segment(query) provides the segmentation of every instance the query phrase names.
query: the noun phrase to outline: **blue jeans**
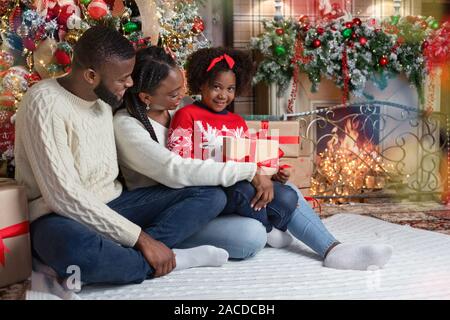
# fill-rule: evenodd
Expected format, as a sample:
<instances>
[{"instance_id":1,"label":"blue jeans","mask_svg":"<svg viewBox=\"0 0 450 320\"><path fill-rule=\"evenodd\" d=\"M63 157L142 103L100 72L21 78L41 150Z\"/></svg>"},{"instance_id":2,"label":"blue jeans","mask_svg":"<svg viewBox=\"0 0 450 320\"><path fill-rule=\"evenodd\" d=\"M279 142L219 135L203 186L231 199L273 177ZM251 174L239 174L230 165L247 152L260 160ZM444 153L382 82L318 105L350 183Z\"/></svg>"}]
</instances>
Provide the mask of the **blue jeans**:
<instances>
[{"instance_id":1,"label":"blue jeans","mask_svg":"<svg viewBox=\"0 0 450 320\"><path fill-rule=\"evenodd\" d=\"M223 212L225 214L234 213L234 212L242 216L252 218L261 222L265 227L267 232L271 231L273 227L286 232L288 224L292 217L293 212L296 208L298 197L297 193L290 187L273 180L274 198L267 206L259 211L255 211L250 205L251 201L256 195L256 190L250 182L246 181L240 181L234 185L224 189L227 196L227 204Z\"/></svg>"},{"instance_id":2,"label":"blue jeans","mask_svg":"<svg viewBox=\"0 0 450 320\"><path fill-rule=\"evenodd\" d=\"M154 271L140 252L132 248L123 247L86 226L73 220L57 214L49 214L38 219L31 224L31 237L34 256L55 270L60 277L67 277L67 266L76 265L81 269L81 281L85 283L109 283L116 284L139 283L153 276ZM192 187L181 189L172 189L162 186L155 186L131 191L125 191L116 199L110 202L108 206L141 227L146 232L169 247L187 247L189 243L193 246L203 244L214 244L214 228L220 228L220 223L208 228L208 223L224 209L226 198L220 187ZM253 232L257 235L260 242L253 249L249 246L246 252L238 252L237 258L252 256L264 246L265 240L261 235L261 230L254 226ZM236 244L246 240L246 235L242 239L238 235L228 234L233 245L231 253L234 253ZM208 232L202 234L205 225ZM224 246L228 244L218 239Z\"/></svg>"},{"instance_id":3,"label":"blue jeans","mask_svg":"<svg viewBox=\"0 0 450 320\"><path fill-rule=\"evenodd\" d=\"M298 195L298 206L295 210L291 219L287 227L290 233L299 240L306 244L323 258L324 258L329 248L337 241L326 228L319 217L304 198L296 186L288 182L286 185L290 186Z\"/></svg>"}]
</instances>

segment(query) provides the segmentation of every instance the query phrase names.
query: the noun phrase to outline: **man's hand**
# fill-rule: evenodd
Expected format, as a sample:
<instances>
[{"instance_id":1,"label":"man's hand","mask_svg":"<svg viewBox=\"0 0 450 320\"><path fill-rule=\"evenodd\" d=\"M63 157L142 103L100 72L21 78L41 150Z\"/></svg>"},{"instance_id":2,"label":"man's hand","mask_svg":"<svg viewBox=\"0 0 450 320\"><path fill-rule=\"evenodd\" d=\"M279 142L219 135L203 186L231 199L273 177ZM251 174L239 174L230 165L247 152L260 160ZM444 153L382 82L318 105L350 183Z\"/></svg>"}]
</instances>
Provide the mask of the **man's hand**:
<instances>
[{"instance_id":1,"label":"man's hand","mask_svg":"<svg viewBox=\"0 0 450 320\"><path fill-rule=\"evenodd\" d=\"M289 169L285 168L281 168L277 173L272 176L273 181L277 181L284 184L289 180L290 174L291 174Z\"/></svg>"},{"instance_id":2,"label":"man's hand","mask_svg":"<svg viewBox=\"0 0 450 320\"><path fill-rule=\"evenodd\" d=\"M253 198L251 202L251 206L255 211L259 211L269 203L273 200L274 196L273 186L273 182L271 180L269 175L256 174L251 182L253 186L254 186L256 190L256 194L254 198Z\"/></svg>"},{"instance_id":3,"label":"man's hand","mask_svg":"<svg viewBox=\"0 0 450 320\"><path fill-rule=\"evenodd\" d=\"M135 248L141 252L149 264L153 267L155 271L154 276L157 277L163 276L171 272L176 266L176 262L175 255L172 250L165 245L163 243L152 238L144 232L142 230L136 243Z\"/></svg>"}]
</instances>

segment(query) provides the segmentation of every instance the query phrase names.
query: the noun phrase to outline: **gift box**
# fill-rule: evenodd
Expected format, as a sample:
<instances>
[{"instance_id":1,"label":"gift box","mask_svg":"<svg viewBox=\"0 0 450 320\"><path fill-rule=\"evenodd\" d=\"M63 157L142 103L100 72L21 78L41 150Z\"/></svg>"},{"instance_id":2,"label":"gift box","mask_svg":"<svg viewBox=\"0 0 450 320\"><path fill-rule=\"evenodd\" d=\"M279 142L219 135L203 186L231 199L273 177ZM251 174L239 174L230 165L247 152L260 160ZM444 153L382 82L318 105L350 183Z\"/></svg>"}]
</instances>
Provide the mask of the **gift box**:
<instances>
[{"instance_id":1,"label":"gift box","mask_svg":"<svg viewBox=\"0 0 450 320\"><path fill-rule=\"evenodd\" d=\"M253 162L257 163L259 174L272 175L277 173L279 164L279 144L277 140L257 139L236 138L230 137L223 137L223 147L222 152L224 161L249 162Z\"/></svg>"},{"instance_id":2,"label":"gift box","mask_svg":"<svg viewBox=\"0 0 450 320\"><path fill-rule=\"evenodd\" d=\"M31 250L29 232L29 216L25 188L16 184L13 180L9 179L7 180L0 180L0 277L0 287L7 286L25 280L30 277L32 269L31 258Z\"/></svg>"},{"instance_id":3,"label":"gift box","mask_svg":"<svg viewBox=\"0 0 450 320\"><path fill-rule=\"evenodd\" d=\"M300 126L298 121L270 121L264 120L262 121L246 121L251 137L254 133L259 139L278 139L280 148L284 153L285 157L300 157Z\"/></svg>"},{"instance_id":4,"label":"gift box","mask_svg":"<svg viewBox=\"0 0 450 320\"><path fill-rule=\"evenodd\" d=\"M309 157L298 157L296 158L284 158L280 159L280 166L286 165L290 167L289 170L291 174L289 180L293 183L299 188L303 189L305 188L309 188L311 183L311 178L313 166L311 161Z\"/></svg>"}]
</instances>

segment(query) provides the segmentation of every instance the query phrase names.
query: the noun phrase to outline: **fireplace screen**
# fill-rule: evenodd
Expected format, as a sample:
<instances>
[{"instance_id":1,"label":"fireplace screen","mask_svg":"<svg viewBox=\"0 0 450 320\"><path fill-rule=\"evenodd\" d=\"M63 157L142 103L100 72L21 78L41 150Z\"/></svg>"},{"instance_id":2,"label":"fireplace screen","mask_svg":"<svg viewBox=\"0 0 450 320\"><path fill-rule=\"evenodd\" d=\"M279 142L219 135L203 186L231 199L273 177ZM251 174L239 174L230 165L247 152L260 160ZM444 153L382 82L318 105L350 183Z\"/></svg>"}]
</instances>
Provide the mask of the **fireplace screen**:
<instances>
[{"instance_id":1,"label":"fireplace screen","mask_svg":"<svg viewBox=\"0 0 450 320\"><path fill-rule=\"evenodd\" d=\"M299 119L301 130L301 146L302 156L313 162L310 185L311 195L337 203L357 199L380 197L407 197L419 200L439 197L443 191L446 182L446 168L442 167L448 152L447 119L445 114L437 112L426 114L421 110L389 102L373 101L345 106L320 107L313 111L284 115L285 119Z\"/></svg>"}]
</instances>

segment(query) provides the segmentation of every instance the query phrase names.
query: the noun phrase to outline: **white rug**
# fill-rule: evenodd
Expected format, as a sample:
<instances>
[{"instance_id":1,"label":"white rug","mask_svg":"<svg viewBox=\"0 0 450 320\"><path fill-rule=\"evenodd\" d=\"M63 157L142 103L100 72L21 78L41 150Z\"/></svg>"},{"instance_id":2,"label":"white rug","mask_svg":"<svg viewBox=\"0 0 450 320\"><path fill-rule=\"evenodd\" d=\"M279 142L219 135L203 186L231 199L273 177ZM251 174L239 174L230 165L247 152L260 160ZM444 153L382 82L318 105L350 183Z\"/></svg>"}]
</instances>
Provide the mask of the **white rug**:
<instances>
[{"instance_id":1,"label":"white rug","mask_svg":"<svg viewBox=\"0 0 450 320\"><path fill-rule=\"evenodd\" d=\"M324 220L325 226L342 242L364 242L377 243L382 242L390 244L394 247L394 253L389 263L382 270L370 271L356 271L336 270L322 267L322 263L312 251L298 241L287 249L264 248L255 258L244 261L235 262L231 261L219 268L199 268L174 272L164 277L146 281L138 285L116 286L85 286L78 295L83 299L245 299L450 299L450 236L389 223L373 218L349 214L339 214Z\"/></svg>"}]
</instances>

